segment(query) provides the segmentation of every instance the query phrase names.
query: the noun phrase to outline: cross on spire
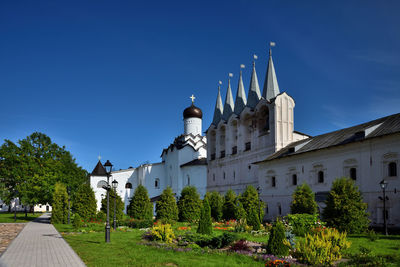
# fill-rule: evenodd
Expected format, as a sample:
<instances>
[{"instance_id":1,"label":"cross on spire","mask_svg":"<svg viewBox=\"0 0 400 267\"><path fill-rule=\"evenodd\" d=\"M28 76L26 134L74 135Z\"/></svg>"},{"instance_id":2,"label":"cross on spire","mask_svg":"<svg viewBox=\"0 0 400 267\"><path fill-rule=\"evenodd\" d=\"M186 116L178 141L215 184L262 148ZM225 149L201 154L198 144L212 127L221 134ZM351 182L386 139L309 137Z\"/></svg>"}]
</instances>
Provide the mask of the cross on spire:
<instances>
[{"instance_id":1,"label":"cross on spire","mask_svg":"<svg viewBox=\"0 0 400 267\"><path fill-rule=\"evenodd\" d=\"M191 97L190 97L192 101L192 104L194 104L194 100L195 98L193 94L192 95Z\"/></svg>"},{"instance_id":2,"label":"cross on spire","mask_svg":"<svg viewBox=\"0 0 400 267\"><path fill-rule=\"evenodd\" d=\"M101 160L101 156L99 154L98 158L99 162Z\"/></svg>"}]
</instances>

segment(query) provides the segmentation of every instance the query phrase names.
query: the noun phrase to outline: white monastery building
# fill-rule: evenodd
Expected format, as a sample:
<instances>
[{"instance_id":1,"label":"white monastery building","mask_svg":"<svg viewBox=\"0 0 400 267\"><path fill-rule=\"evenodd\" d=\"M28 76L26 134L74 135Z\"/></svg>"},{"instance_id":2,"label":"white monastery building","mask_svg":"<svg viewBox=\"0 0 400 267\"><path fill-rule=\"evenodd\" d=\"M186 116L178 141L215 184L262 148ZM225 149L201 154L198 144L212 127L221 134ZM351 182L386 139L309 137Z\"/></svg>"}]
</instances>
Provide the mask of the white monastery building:
<instances>
[{"instance_id":1,"label":"white monastery building","mask_svg":"<svg viewBox=\"0 0 400 267\"><path fill-rule=\"evenodd\" d=\"M186 186L190 185L196 187L202 198L206 192L206 175L207 169L206 152L206 137L202 135L202 110L194 105L194 96L192 96L192 105L184 110L183 114L184 130L184 134L176 137L172 144L163 150L161 156L162 162L150 164L144 164L137 167L112 172L112 176L110 182L115 179L118 183L117 193L121 196L125 204L125 209L129 204L130 200L137 186L141 184L147 188L150 197L153 203L158 199L164 189L169 185L178 197L182 189ZM103 165L99 161L92 173L90 179L91 187L94 189L97 202L97 208L101 209L101 203L102 195L105 195L105 190L101 188L97 188L98 182L106 179L106 174Z\"/></svg>"}]
</instances>

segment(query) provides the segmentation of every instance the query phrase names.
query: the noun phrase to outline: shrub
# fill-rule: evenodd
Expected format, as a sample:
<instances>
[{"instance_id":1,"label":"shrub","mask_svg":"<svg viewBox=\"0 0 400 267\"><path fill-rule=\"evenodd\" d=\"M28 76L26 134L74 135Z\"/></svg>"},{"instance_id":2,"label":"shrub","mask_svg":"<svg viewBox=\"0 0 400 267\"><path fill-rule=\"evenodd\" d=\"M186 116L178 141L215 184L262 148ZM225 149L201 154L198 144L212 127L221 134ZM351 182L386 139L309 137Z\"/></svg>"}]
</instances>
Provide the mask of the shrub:
<instances>
[{"instance_id":1,"label":"shrub","mask_svg":"<svg viewBox=\"0 0 400 267\"><path fill-rule=\"evenodd\" d=\"M363 202L361 193L350 178L341 178L334 181L326 201L326 206L323 212L323 217L327 223L328 226L336 228L341 232L345 231L348 233L361 233L367 230L369 223L368 214L366 210L367 208L367 204Z\"/></svg>"},{"instance_id":2,"label":"shrub","mask_svg":"<svg viewBox=\"0 0 400 267\"><path fill-rule=\"evenodd\" d=\"M120 223L120 225L125 226L132 228L137 228L139 229L152 227L153 225L153 220L148 219L140 220L135 219L128 217L129 218L124 218Z\"/></svg>"},{"instance_id":3,"label":"shrub","mask_svg":"<svg viewBox=\"0 0 400 267\"><path fill-rule=\"evenodd\" d=\"M76 229L80 228L82 224L82 220L81 216L77 213L74 215L73 222L73 227Z\"/></svg>"},{"instance_id":4,"label":"shrub","mask_svg":"<svg viewBox=\"0 0 400 267\"><path fill-rule=\"evenodd\" d=\"M373 253L372 253L371 249L365 248L367 247L360 246L359 250L360 252L354 255L351 255L349 264L357 266L371 266L369 267L387 266L387 264L386 259L382 256L378 256Z\"/></svg>"},{"instance_id":5,"label":"shrub","mask_svg":"<svg viewBox=\"0 0 400 267\"><path fill-rule=\"evenodd\" d=\"M114 190L112 190L108 193L110 193L109 197L110 205L110 211L109 209L110 215L110 220L112 220L114 215L114 198L115 194L117 196L116 201L116 218L119 223L123 218L125 214L124 213L125 204L124 203L119 195L114 192ZM104 220L106 219L107 205L107 199L106 197L102 199L101 204L101 209L100 209L104 214Z\"/></svg>"},{"instance_id":6,"label":"shrub","mask_svg":"<svg viewBox=\"0 0 400 267\"><path fill-rule=\"evenodd\" d=\"M246 219L241 219L239 220L238 220L235 226L234 231L235 232L246 232L247 227L247 223Z\"/></svg>"},{"instance_id":7,"label":"shrub","mask_svg":"<svg viewBox=\"0 0 400 267\"><path fill-rule=\"evenodd\" d=\"M162 241L168 243L172 243L172 242L175 237L174 233L170 224L156 224L158 225L154 225L151 230L151 234L154 240L157 240Z\"/></svg>"},{"instance_id":8,"label":"shrub","mask_svg":"<svg viewBox=\"0 0 400 267\"><path fill-rule=\"evenodd\" d=\"M178 204L179 216L179 220L185 222L191 222L196 221L199 219L201 210L201 202L200 197L197 191L196 187L190 186L186 186L186 187L182 189L180 198L179 199Z\"/></svg>"},{"instance_id":9,"label":"shrub","mask_svg":"<svg viewBox=\"0 0 400 267\"><path fill-rule=\"evenodd\" d=\"M293 233L297 236L299 236L304 237L307 233L311 233L313 228L323 225L324 224L319 221L317 214L288 214L286 217L289 224L292 228Z\"/></svg>"},{"instance_id":10,"label":"shrub","mask_svg":"<svg viewBox=\"0 0 400 267\"><path fill-rule=\"evenodd\" d=\"M317 204L315 200L315 196L310 187L306 184L302 184L302 185L296 187L296 188L292 196L292 202L290 207L292 215L293 214L313 214L317 213Z\"/></svg>"},{"instance_id":11,"label":"shrub","mask_svg":"<svg viewBox=\"0 0 400 267\"><path fill-rule=\"evenodd\" d=\"M289 253L289 246L285 244L287 241L286 242L285 229L283 224L278 218L274 223L272 227L270 235L266 249L267 249L267 252L276 256L287 256Z\"/></svg>"},{"instance_id":12,"label":"shrub","mask_svg":"<svg viewBox=\"0 0 400 267\"><path fill-rule=\"evenodd\" d=\"M178 219L178 208L176 202L176 200L173 194L171 187L166 187L168 188L164 189L160 197L159 201L157 201L156 206L156 219L158 220L162 220L168 222L177 221Z\"/></svg>"},{"instance_id":13,"label":"shrub","mask_svg":"<svg viewBox=\"0 0 400 267\"><path fill-rule=\"evenodd\" d=\"M87 220L88 220L95 217L97 208L97 205L94 191L93 190L90 185L85 183L79 186L75 194L75 195L72 207L74 213L79 215L82 219Z\"/></svg>"},{"instance_id":14,"label":"shrub","mask_svg":"<svg viewBox=\"0 0 400 267\"><path fill-rule=\"evenodd\" d=\"M215 191L211 192L207 192L205 196L205 198L208 198L211 210L211 216L214 220L215 221L219 221L222 219L223 211L223 202L224 202L223 198L220 193L219 193Z\"/></svg>"},{"instance_id":15,"label":"shrub","mask_svg":"<svg viewBox=\"0 0 400 267\"><path fill-rule=\"evenodd\" d=\"M52 215L51 219L52 223L57 223L66 224L68 221L68 197L67 190L64 184L58 182L55 184L55 188L53 196L52 213Z\"/></svg>"},{"instance_id":16,"label":"shrub","mask_svg":"<svg viewBox=\"0 0 400 267\"><path fill-rule=\"evenodd\" d=\"M127 208L127 214L131 217L135 219L144 220L151 220L153 217L153 208L149 198L147 190L143 185L139 185L135 190L134 194Z\"/></svg>"},{"instance_id":17,"label":"shrub","mask_svg":"<svg viewBox=\"0 0 400 267\"><path fill-rule=\"evenodd\" d=\"M229 246L230 245L235 241L239 238L238 237L237 234L229 232L224 232L223 234L212 238L210 244L208 245L212 248L216 248L217 249Z\"/></svg>"},{"instance_id":18,"label":"shrub","mask_svg":"<svg viewBox=\"0 0 400 267\"><path fill-rule=\"evenodd\" d=\"M296 257L299 261L313 265L331 265L335 261L341 259L341 251L350 247L350 243L346 239L346 233L341 233L337 230L332 228L327 228L313 235L307 234L304 239L300 239L297 245L297 248L295 253Z\"/></svg>"},{"instance_id":19,"label":"shrub","mask_svg":"<svg viewBox=\"0 0 400 267\"><path fill-rule=\"evenodd\" d=\"M243 239L242 239L238 241L232 245L231 250L234 251L249 251L251 250L249 246L247 241Z\"/></svg>"},{"instance_id":20,"label":"shrub","mask_svg":"<svg viewBox=\"0 0 400 267\"><path fill-rule=\"evenodd\" d=\"M367 232L368 239L373 242L379 239L379 237L373 229L369 230Z\"/></svg>"},{"instance_id":21,"label":"shrub","mask_svg":"<svg viewBox=\"0 0 400 267\"><path fill-rule=\"evenodd\" d=\"M192 243L196 243L198 246L203 247L207 246L210 244L213 237L212 236L195 233L188 231L182 237L182 241Z\"/></svg>"},{"instance_id":22,"label":"shrub","mask_svg":"<svg viewBox=\"0 0 400 267\"><path fill-rule=\"evenodd\" d=\"M212 234L212 224L210 206L207 198L204 198L202 207L201 214L197 231L197 233L204 234Z\"/></svg>"},{"instance_id":23,"label":"shrub","mask_svg":"<svg viewBox=\"0 0 400 267\"><path fill-rule=\"evenodd\" d=\"M247 216L246 218L249 225L252 225L253 222L259 225L255 227L259 227L260 222L264 216L264 211L265 205L259 198L258 192L257 191L253 186L249 185L250 186L247 186L244 192L239 196L239 200L242 204L245 211L247 211ZM258 224L254 218L249 218L255 216L248 211L254 210L258 218Z\"/></svg>"},{"instance_id":24,"label":"shrub","mask_svg":"<svg viewBox=\"0 0 400 267\"><path fill-rule=\"evenodd\" d=\"M96 220L101 222L105 222L106 220L106 214L102 211L101 210L97 212L96 216Z\"/></svg>"},{"instance_id":25,"label":"shrub","mask_svg":"<svg viewBox=\"0 0 400 267\"><path fill-rule=\"evenodd\" d=\"M260 230L260 227L259 214L258 214L256 209L252 208L251 208L247 214L247 219L248 225L252 227L252 229L256 231Z\"/></svg>"},{"instance_id":26,"label":"shrub","mask_svg":"<svg viewBox=\"0 0 400 267\"><path fill-rule=\"evenodd\" d=\"M234 191L230 189L226 192L226 193L224 197L223 210L223 219L225 220L238 219L240 219L236 217L236 195Z\"/></svg>"}]
</instances>

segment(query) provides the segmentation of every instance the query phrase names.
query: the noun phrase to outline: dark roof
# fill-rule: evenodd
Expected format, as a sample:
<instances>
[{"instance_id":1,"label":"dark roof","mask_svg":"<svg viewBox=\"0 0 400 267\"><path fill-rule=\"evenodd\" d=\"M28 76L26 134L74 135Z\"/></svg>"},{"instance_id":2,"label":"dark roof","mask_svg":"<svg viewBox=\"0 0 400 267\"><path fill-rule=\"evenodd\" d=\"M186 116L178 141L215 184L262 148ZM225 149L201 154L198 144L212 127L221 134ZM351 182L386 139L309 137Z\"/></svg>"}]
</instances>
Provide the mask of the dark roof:
<instances>
[{"instance_id":1,"label":"dark roof","mask_svg":"<svg viewBox=\"0 0 400 267\"><path fill-rule=\"evenodd\" d=\"M192 118L193 117L202 119L202 113L201 109L197 107L192 103L192 105L184 110L183 115L184 119L188 118Z\"/></svg>"},{"instance_id":2,"label":"dark roof","mask_svg":"<svg viewBox=\"0 0 400 267\"><path fill-rule=\"evenodd\" d=\"M91 176L107 176L107 173L104 167L100 161L101 160L99 160L96 166L93 171L92 170Z\"/></svg>"},{"instance_id":3,"label":"dark roof","mask_svg":"<svg viewBox=\"0 0 400 267\"><path fill-rule=\"evenodd\" d=\"M255 163L255 164L268 161L291 156L322 149L357 142L400 132L400 113L399 113L348 128L347 128L324 134L317 136L294 142L285 147L263 160Z\"/></svg>"},{"instance_id":4,"label":"dark roof","mask_svg":"<svg viewBox=\"0 0 400 267\"><path fill-rule=\"evenodd\" d=\"M181 165L179 166L182 167L190 166L203 165L207 165L207 159L205 158L199 158L201 159L196 159Z\"/></svg>"}]
</instances>

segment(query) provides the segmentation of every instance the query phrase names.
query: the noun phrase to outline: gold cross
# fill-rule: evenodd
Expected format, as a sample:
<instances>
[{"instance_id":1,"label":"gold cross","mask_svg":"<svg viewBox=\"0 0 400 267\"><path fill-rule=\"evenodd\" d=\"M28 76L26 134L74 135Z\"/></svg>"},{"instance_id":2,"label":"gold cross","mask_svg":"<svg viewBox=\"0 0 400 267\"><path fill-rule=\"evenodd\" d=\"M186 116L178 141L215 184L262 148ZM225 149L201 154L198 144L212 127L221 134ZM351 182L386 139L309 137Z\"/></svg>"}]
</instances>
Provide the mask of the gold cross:
<instances>
[{"instance_id":1,"label":"gold cross","mask_svg":"<svg viewBox=\"0 0 400 267\"><path fill-rule=\"evenodd\" d=\"M190 97L192 101L192 105L194 102L195 97L194 96L193 93L191 97Z\"/></svg>"}]
</instances>

